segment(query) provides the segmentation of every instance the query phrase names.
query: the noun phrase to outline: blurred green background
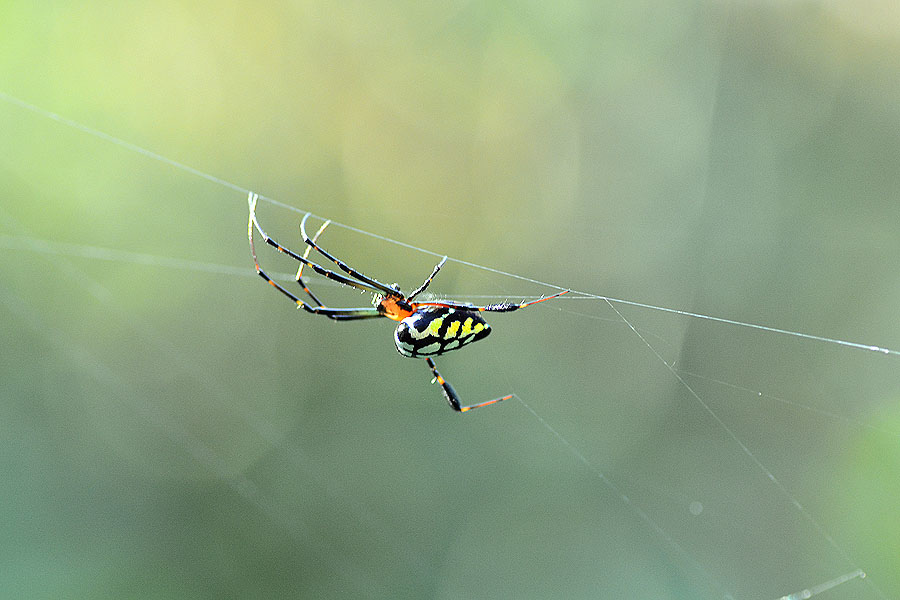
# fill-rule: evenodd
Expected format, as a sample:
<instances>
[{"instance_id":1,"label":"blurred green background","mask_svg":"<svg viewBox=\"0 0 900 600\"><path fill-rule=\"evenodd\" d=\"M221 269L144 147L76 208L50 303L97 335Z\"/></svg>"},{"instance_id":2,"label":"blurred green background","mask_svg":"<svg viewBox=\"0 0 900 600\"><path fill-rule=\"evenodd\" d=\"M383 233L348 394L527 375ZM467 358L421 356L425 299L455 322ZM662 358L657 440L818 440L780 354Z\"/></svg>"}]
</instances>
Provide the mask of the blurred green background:
<instances>
[{"instance_id":1,"label":"blurred green background","mask_svg":"<svg viewBox=\"0 0 900 600\"><path fill-rule=\"evenodd\" d=\"M570 295L511 315L493 315L491 339L437 363L468 403L515 391L521 399L460 416L449 410L423 363L398 356L386 321L339 324L299 313L254 275L246 241L246 194L29 110L0 97L0 336L0 596L11 598L780 598L863 568L868 573L821 594L829 599L900 598L900 358L623 304ZM300 248L297 222L306 211L410 245L403 246L334 225L321 239L326 247L365 272L410 291L437 261L414 247L575 290L900 350L900 201L900 8L887 0L754 2L36 2L9 0L0 5L0 91L295 208L260 202L260 221L280 242ZM451 260L431 288L440 295L486 303L550 293L555 289ZM330 305L366 306L370 299L316 279L315 288ZM263 247L263 267L289 277L296 265Z\"/></svg>"}]
</instances>

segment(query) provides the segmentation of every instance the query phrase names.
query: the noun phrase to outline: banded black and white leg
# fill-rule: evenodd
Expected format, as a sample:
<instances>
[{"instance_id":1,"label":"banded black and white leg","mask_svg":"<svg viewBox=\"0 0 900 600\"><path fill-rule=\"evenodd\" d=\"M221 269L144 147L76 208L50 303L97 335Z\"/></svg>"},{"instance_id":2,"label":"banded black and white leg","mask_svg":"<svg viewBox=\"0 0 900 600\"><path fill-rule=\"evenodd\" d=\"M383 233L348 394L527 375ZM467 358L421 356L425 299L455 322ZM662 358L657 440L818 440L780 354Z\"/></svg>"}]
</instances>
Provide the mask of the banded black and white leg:
<instances>
[{"instance_id":1,"label":"banded black and white leg","mask_svg":"<svg viewBox=\"0 0 900 600\"><path fill-rule=\"evenodd\" d=\"M419 306L432 306L455 309L473 312L510 312L552 299L556 298L569 292L571 290L564 290L550 296L546 296L532 301L520 303L501 303L482 306L478 306L471 304L452 301L445 301L425 302L419 303Z\"/></svg>"},{"instance_id":2,"label":"banded black and white leg","mask_svg":"<svg viewBox=\"0 0 900 600\"><path fill-rule=\"evenodd\" d=\"M344 308L331 308L323 305L308 289L302 282L301 285L310 296L314 303L306 302L276 282L261 268L256 255L253 231L256 229L264 240L280 252L311 268L317 273L351 287L365 291L379 292L380 291L365 283L354 281L337 273L328 270L282 246L262 230L256 218L255 210L259 195L251 192L248 198L250 209L250 216L248 222L248 235L253 261L258 275L289 299L294 302L297 307L313 314L319 314L335 320L352 320L378 318L384 316L374 307Z\"/></svg>"},{"instance_id":3,"label":"banded black and white leg","mask_svg":"<svg viewBox=\"0 0 900 600\"><path fill-rule=\"evenodd\" d=\"M365 275L334 256L321 247L317 242L318 237L330 221L325 223L311 239L306 232L305 225L311 214L307 213L301 221L300 227L302 236L306 244L334 263L343 271L349 275L383 291L389 294L400 294L400 290L396 285L388 286L375 279ZM404 299L410 303L414 298L425 290L446 262L448 257L444 256L434 268L430 276L424 281L422 285ZM308 253L304 253L305 258Z\"/></svg>"},{"instance_id":4,"label":"banded black and white leg","mask_svg":"<svg viewBox=\"0 0 900 600\"><path fill-rule=\"evenodd\" d=\"M452 409L458 412L465 412L477 408L497 403L514 397L514 393L505 396L477 404L465 406L461 405L460 399L457 393L450 383L443 378L437 370L434 362L429 356L425 360L432 372L435 381L441 385L443 394L448 402Z\"/></svg>"}]
</instances>

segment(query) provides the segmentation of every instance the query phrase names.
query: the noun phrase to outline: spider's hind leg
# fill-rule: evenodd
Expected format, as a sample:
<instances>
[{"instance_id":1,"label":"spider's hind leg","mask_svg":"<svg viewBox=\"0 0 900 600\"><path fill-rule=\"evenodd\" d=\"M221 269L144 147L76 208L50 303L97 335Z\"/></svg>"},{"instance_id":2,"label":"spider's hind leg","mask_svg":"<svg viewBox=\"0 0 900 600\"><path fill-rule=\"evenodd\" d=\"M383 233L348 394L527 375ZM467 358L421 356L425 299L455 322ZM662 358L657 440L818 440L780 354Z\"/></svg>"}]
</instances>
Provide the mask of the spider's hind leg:
<instances>
[{"instance_id":1,"label":"spider's hind leg","mask_svg":"<svg viewBox=\"0 0 900 600\"><path fill-rule=\"evenodd\" d=\"M453 410L458 412L462 412L496 403L512 398L513 394L498 398L474 405L462 406L458 395L452 385L443 378L437 370L432 358L428 357L425 359L434 376L434 380L441 384L444 395Z\"/></svg>"}]
</instances>

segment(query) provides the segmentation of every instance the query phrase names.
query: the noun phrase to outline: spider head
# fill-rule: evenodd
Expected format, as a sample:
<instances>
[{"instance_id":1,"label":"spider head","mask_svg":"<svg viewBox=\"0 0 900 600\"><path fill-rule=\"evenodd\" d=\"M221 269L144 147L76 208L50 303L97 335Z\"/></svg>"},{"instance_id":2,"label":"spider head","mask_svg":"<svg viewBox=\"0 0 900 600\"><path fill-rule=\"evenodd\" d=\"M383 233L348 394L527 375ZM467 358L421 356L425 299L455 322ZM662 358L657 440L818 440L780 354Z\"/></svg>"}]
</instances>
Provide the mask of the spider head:
<instances>
[{"instance_id":1,"label":"spider head","mask_svg":"<svg viewBox=\"0 0 900 600\"><path fill-rule=\"evenodd\" d=\"M395 321L400 321L413 314L414 310L412 304L408 302L398 289L396 295L392 294L386 295L377 295L373 297L373 304L381 314Z\"/></svg>"}]
</instances>

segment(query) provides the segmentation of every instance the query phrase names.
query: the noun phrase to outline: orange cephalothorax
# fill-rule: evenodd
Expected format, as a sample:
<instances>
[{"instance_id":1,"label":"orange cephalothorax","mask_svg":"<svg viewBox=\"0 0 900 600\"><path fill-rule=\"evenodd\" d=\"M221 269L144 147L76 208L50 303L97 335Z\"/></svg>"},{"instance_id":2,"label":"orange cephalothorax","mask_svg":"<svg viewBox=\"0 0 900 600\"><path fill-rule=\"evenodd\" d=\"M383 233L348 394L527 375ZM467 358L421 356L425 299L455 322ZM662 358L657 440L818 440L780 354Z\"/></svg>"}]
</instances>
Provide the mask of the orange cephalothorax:
<instances>
[{"instance_id":1,"label":"orange cephalothorax","mask_svg":"<svg viewBox=\"0 0 900 600\"><path fill-rule=\"evenodd\" d=\"M379 313L392 320L397 321L401 321L410 316L415 312L413 306L408 302L404 298L392 295L376 296L374 303Z\"/></svg>"}]
</instances>

